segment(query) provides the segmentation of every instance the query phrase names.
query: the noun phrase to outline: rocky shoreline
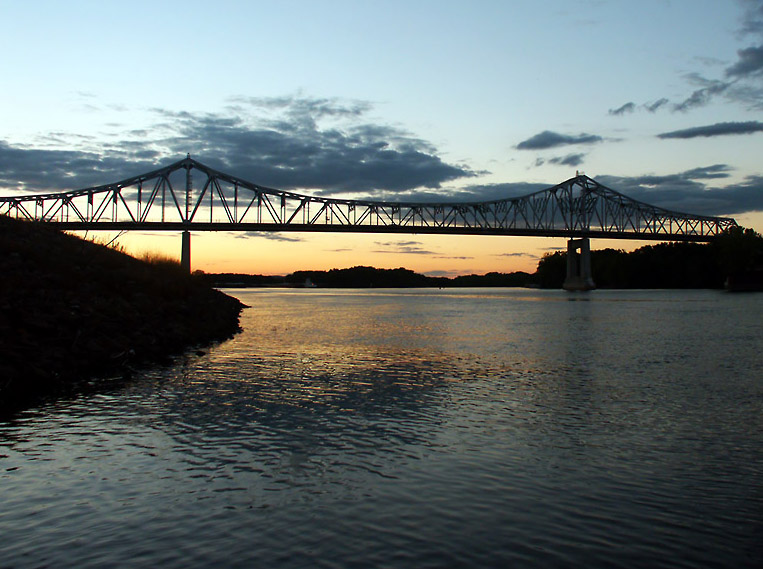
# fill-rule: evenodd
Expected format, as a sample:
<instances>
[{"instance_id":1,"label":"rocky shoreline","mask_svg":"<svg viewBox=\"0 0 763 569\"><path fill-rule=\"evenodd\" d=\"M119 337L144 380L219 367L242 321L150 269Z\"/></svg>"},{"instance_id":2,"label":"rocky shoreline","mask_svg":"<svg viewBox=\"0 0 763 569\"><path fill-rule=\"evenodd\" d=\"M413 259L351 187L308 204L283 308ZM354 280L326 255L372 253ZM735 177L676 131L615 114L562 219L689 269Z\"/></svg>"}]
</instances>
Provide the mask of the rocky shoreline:
<instances>
[{"instance_id":1,"label":"rocky shoreline","mask_svg":"<svg viewBox=\"0 0 763 569\"><path fill-rule=\"evenodd\" d=\"M122 377L130 374L134 368L168 360L169 356L231 337L239 328L239 315L244 306L236 299L211 288L199 279L182 273L175 263L147 263L111 248L59 232L51 227L0 216L0 412L8 412L42 399L73 391L97 377Z\"/></svg>"}]
</instances>

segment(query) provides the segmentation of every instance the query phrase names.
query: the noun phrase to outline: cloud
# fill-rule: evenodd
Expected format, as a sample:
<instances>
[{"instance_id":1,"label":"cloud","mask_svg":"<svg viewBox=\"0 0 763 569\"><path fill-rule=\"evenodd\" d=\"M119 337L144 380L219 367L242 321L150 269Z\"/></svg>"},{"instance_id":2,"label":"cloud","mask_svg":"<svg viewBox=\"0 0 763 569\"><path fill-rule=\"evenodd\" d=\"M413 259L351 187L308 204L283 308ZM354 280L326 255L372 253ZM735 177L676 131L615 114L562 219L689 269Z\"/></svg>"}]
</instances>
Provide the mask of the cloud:
<instances>
[{"instance_id":1,"label":"cloud","mask_svg":"<svg viewBox=\"0 0 763 569\"><path fill-rule=\"evenodd\" d=\"M689 82L700 86L680 102L672 105L673 112L686 112L707 105L720 96L731 102L745 104L754 109L763 109L763 86L759 83L763 74L763 45L758 40L757 44L737 50L737 58L724 69L723 79L708 79L697 73L691 73L686 76ZM743 7L739 37L752 35L760 39L763 35L763 2L759 0L738 0ZM669 102L664 98L653 104L646 103L643 107L653 112Z\"/></svg>"},{"instance_id":2,"label":"cloud","mask_svg":"<svg viewBox=\"0 0 763 569\"><path fill-rule=\"evenodd\" d=\"M763 123L756 121L748 121L746 122L725 122L668 132L657 135L659 138L666 139L671 138L686 139L698 137L710 137L728 135L749 134L763 131Z\"/></svg>"},{"instance_id":3,"label":"cloud","mask_svg":"<svg viewBox=\"0 0 763 569\"><path fill-rule=\"evenodd\" d=\"M690 73L685 76L689 83L699 86L681 101L670 106L674 112L686 112L708 105L721 95L729 102L746 104L753 109L763 109L763 86L760 81L763 76L763 44L757 44L737 50L737 59L731 63L726 62L723 78L713 79L704 77L698 73ZM743 7L739 37L750 35L763 39L763 0L738 0ZM609 115L620 116L635 111L638 106L652 113L668 105L669 100L663 97L652 103L637 105L631 101L619 107L608 111ZM724 62L704 57L695 58L707 64L717 65Z\"/></svg>"},{"instance_id":4,"label":"cloud","mask_svg":"<svg viewBox=\"0 0 763 569\"><path fill-rule=\"evenodd\" d=\"M763 176L750 176L740 183L727 185L723 187L713 187L709 185L713 181L724 181L730 179L733 169L726 163L697 167L674 174L660 175L647 175L628 177L605 175L594 176L598 182L639 201L675 211L704 215L724 216L763 210ZM474 185L450 195L458 201L489 201L523 196L552 187L563 180L555 180L547 183L518 183Z\"/></svg>"},{"instance_id":5,"label":"cloud","mask_svg":"<svg viewBox=\"0 0 763 569\"><path fill-rule=\"evenodd\" d=\"M597 181L636 200L675 211L701 215L723 216L763 210L763 176L750 176L740 183L732 184L721 187L709 187L704 180L725 179L729 177L730 168L722 163L710 166L691 169L677 174L624 177L602 175L595 177Z\"/></svg>"},{"instance_id":6,"label":"cloud","mask_svg":"<svg viewBox=\"0 0 763 569\"><path fill-rule=\"evenodd\" d=\"M730 87L730 83L717 80L708 80L696 74L691 74L691 80L696 83L700 83L704 86L696 90L683 101L674 105L673 110L680 112L685 112L695 108L707 105L715 96L725 92Z\"/></svg>"},{"instance_id":7,"label":"cloud","mask_svg":"<svg viewBox=\"0 0 763 569\"><path fill-rule=\"evenodd\" d=\"M649 103L645 103L641 105L637 105L633 102L629 102L618 108L609 110L607 114L614 116L622 116L627 113L632 113L639 109L644 109L651 113L655 113L655 112L669 103L668 98L660 98L659 100Z\"/></svg>"},{"instance_id":8,"label":"cloud","mask_svg":"<svg viewBox=\"0 0 763 569\"><path fill-rule=\"evenodd\" d=\"M537 258L537 255L531 254L532 253L520 252L516 252L514 253L505 253L495 254L492 256L505 257L522 257Z\"/></svg>"},{"instance_id":9,"label":"cloud","mask_svg":"<svg viewBox=\"0 0 763 569\"><path fill-rule=\"evenodd\" d=\"M707 105L717 96L722 95L729 101L745 103L754 108L761 108L761 97L763 90L759 81L763 74L763 45L741 49L737 51L737 61L727 67L724 72L726 80L708 79L696 73L686 75L690 82L701 86L683 101L673 106L673 111L684 112Z\"/></svg>"},{"instance_id":10,"label":"cloud","mask_svg":"<svg viewBox=\"0 0 763 569\"><path fill-rule=\"evenodd\" d=\"M395 127L357 121L365 111L365 106L332 105L330 100L315 101L298 99L265 100L266 108L285 109L278 116L250 124L242 118L214 115L172 117L179 135L165 144L179 154L190 148L193 154L221 157L219 166L228 172L263 185L289 190L315 188L325 195L343 192L364 192L382 190L397 192L423 187L439 188L442 183L477 175L466 167L448 164L439 157L431 144ZM325 117L336 119L353 118L340 128L336 125L320 126L320 120ZM252 105L261 104L259 99L250 100Z\"/></svg>"},{"instance_id":11,"label":"cloud","mask_svg":"<svg viewBox=\"0 0 763 569\"><path fill-rule=\"evenodd\" d=\"M732 169L731 167L725 164L716 164L714 165L694 168L683 172L680 176L686 179L692 180L711 179L721 179L728 178Z\"/></svg>"},{"instance_id":12,"label":"cloud","mask_svg":"<svg viewBox=\"0 0 763 569\"><path fill-rule=\"evenodd\" d=\"M246 106L285 112L290 117L306 117L313 120L328 117L359 117L372 109L373 105L369 101L355 100L343 100L336 98L313 98L297 95L276 97L233 97L229 99L232 103L244 105L240 107L233 106L234 111L242 111Z\"/></svg>"},{"instance_id":13,"label":"cloud","mask_svg":"<svg viewBox=\"0 0 763 569\"><path fill-rule=\"evenodd\" d=\"M460 202L471 202L492 201L525 196L547 188L555 184L550 184L523 182L517 182L513 183L504 183L473 185L464 188L448 195L449 201Z\"/></svg>"},{"instance_id":14,"label":"cloud","mask_svg":"<svg viewBox=\"0 0 763 569\"><path fill-rule=\"evenodd\" d=\"M655 112L670 102L667 98L662 98L652 103L647 103L642 106L651 113Z\"/></svg>"},{"instance_id":15,"label":"cloud","mask_svg":"<svg viewBox=\"0 0 763 569\"><path fill-rule=\"evenodd\" d=\"M146 159L146 154L152 154L149 149L135 150L128 146L117 152L102 154L89 150L63 150L10 145L7 141L0 140L0 188L41 193L69 189L74 189L110 183L156 167L155 156Z\"/></svg>"},{"instance_id":16,"label":"cloud","mask_svg":"<svg viewBox=\"0 0 763 569\"><path fill-rule=\"evenodd\" d=\"M747 105L749 109L755 110L759 110L763 109L763 85L759 84L748 84L735 83L729 90L729 99L742 104Z\"/></svg>"},{"instance_id":17,"label":"cloud","mask_svg":"<svg viewBox=\"0 0 763 569\"><path fill-rule=\"evenodd\" d=\"M723 70L726 81L715 79L707 79L696 73L692 73L687 76L690 82L702 85L682 102L674 105L674 111L683 112L706 105L719 95L725 96L727 100L749 104L754 108L761 108L762 104L763 89L758 81L763 75L763 45L755 45L737 50L737 60ZM741 31L742 35L752 33L758 35L763 35L763 3L758 0L742 0L746 7L744 12Z\"/></svg>"},{"instance_id":18,"label":"cloud","mask_svg":"<svg viewBox=\"0 0 763 569\"><path fill-rule=\"evenodd\" d=\"M396 242L375 242L377 246L392 247L418 247L422 243L417 241L398 241Z\"/></svg>"},{"instance_id":19,"label":"cloud","mask_svg":"<svg viewBox=\"0 0 763 569\"><path fill-rule=\"evenodd\" d=\"M438 189L445 183L478 175L467 167L444 162L432 144L397 127L366 121L365 116L371 107L369 102L296 97L240 99L224 113L195 114L153 108L154 124L97 146L93 141L79 141L71 135L67 138L59 133L44 147L21 146L0 140L0 187L38 191L73 189L114 182L181 158L188 153L213 167L262 185L286 190L319 189L325 194L345 192L401 192L421 188ZM51 147L68 146L72 150L59 150Z\"/></svg>"},{"instance_id":20,"label":"cloud","mask_svg":"<svg viewBox=\"0 0 763 569\"><path fill-rule=\"evenodd\" d=\"M616 116L622 115L626 113L631 113L636 109L636 104L632 102L628 102L618 108L608 110L608 114Z\"/></svg>"},{"instance_id":21,"label":"cloud","mask_svg":"<svg viewBox=\"0 0 763 569\"><path fill-rule=\"evenodd\" d=\"M576 154L571 154L561 157L555 157L547 159L538 157L535 162L535 167L539 167L547 163L556 165L569 166L575 167L581 165L585 157L584 153L580 153Z\"/></svg>"},{"instance_id":22,"label":"cloud","mask_svg":"<svg viewBox=\"0 0 763 569\"><path fill-rule=\"evenodd\" d=\"M566 145L585 144L591 144L603 141L603 137L584 133L577 135L566 135L550 131L544 131L519 143L516 148L520 150L542 150Z\"/></svg>"},{"instance_id":23,"label":"cloud","mask_svg":"<svg viewBox=\"0 0 763 569\"><path fill-rule=\"evenodd\" d=\"M428 204L466 202L476 202L491 201L523 196L541 190L545 189L554 184L548 184L525 182L518 182L514 183L503 183L471 185L461 188L446 188L436 192L428 190L417 190L402 192L381 192L368 197L384 201Z\"/></svg>"},{"instance_id":24,"label":"cloud","mask_svg":"<svg viewBox=\"0 0 763 569\"><path fill-rule=\"evenodd\" d=\"M563 157L555 157L548 160L549 163L557 165L570 166L574 167L582 164L584 160L585 154L581 153L571 154Z\"/></svg>"},{"instance_id":25,"label":"cloud","mask_svg":"<svg viewBox=\"0 0 763 569\"><path fill-rule=\"evenodd\" d=\"M234 233L234 237L239 239L262 238L273 241L286 242L301 242L305 240L303 238L285 234L283 233L248 231L250 232Z\"/></svg>"},{"instance_id":26,"label":"cloud","mask_svg":"<svg viewBox=\"0 0 763 569\"><path fill-rule=\"evenodd\" d=\"M729 181L734 169L727 164L720 163L692 168L678 173L662 175L649 174L629 177L598 174L592 177L600 183L639 201L671 210L693 214L723 216L763 210L763 176L752 176L739 183L716 187L711 184ZM478 202L520 197L550 188L564 180L552 180L545 183L535 183L525 182L471 185L461 189L449 191L446 195L418 193L403 196L405 201L422 202Z\"/></svg>"},{"instance_id":27,"label":"cloud","mask_svg":"<svg viewBox=\"0 0 763 569\"><path fill-rule=\"evenodd\" d=\"M743 77L760 72L763 68L763 46L751 47L744 49L738 50L738 61L730 67L726 69L725 74L729 77Z\"/></svg>"},{"instance_id":28,"label":"cloud","mask_svg":"<svg viewBox=\"0 0 763 569\"><path fill-rule=\"evenodd\" d=\"M407 254L426 255L434 255L437 253L427 250L421 248L421 243L417 241L406 241L396 242L392 242L375 242L376 245L382 248L372 251L375 253Z\"/></svg>"},{"instance_id":29,"label":"cloud","mask_svg":"<svg viewBox=\"0 0 763 569\"><path fill-rule=\"evenodd\" d=\"M760 0L741 0L741 2L744 7L742 18L742 26L739 32L743 35L749 34L758 35L763 35L763 2Z\"/></svg>"}]
</instances>

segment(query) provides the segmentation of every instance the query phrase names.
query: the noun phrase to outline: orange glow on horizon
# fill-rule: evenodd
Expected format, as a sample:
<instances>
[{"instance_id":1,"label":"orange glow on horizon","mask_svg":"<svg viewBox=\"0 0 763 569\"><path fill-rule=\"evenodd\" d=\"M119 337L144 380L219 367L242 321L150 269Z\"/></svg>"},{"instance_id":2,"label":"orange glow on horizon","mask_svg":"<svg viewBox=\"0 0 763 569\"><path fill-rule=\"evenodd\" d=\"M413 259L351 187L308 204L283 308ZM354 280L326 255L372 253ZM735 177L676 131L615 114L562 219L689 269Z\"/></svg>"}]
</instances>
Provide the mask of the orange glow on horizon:
<instances>
[{"instance_id":1,"label":"orange glow on horizon","mask_svg":"<svg viewBox=\"0 0 763 569\"><path fill-rule=\"evenodd\" d=\"M212 273L234 273L276 275L284 275L300 270L325 270L363 265L389 269L401 267L423 274L451 276L497 272L508 273L518 271L534 272L541 256L549 249L564 249L565 241L558 239L485 236L456 236L352 234L319 233L313 234L281 234L275 239L259 236L241 237L231 233L199 233L192 233L191 246L191 269ZM154 234L124 233L113 243L122 247L127 253L139 257L147 253L159 254L179 259L181 243L179 233ZM103 244L109 242L115 235L102 232L95 239Z\"/></svg>"},{"instance_id":2,"label":"orange glow on horizon","mask_svg":"<svg viewBox=\"0 0 763 569\"><path fill-rule=\"evenodd\" d=\"M191 243L191 268L209 273L232 273L274 275L284 275L300 270L325 270L363 265L389 269L401 267L432 276L453 276L494 272L509 273L517 271L534 272L540 259L545 253L566 249L566 240L560 238L451 235L416 235L341 233L280 233L267 237L260 235L248 236L231 232L193 232ZM146 253L154 253L180 259L181 237L177 232L146 234L135 232L117 233L100 231L78 234L105 244L112 240L130 254L139 257ZM611 248L630 251L659 241L596 239L591 242L592 250ZM735 216L738 223L761 232L763 228L763 212Z\"/></svg>"}]
</instances>

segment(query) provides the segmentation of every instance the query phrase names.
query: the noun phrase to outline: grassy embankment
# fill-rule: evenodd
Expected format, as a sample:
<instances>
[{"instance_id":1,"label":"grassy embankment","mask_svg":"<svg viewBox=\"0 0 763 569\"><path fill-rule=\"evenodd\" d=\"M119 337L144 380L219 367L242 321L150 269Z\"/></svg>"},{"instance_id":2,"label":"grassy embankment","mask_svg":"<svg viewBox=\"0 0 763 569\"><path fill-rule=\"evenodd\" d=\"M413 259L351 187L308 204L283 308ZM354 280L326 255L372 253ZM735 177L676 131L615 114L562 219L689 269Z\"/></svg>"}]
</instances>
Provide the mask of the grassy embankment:
<instances>
[{"instance_id":1,"label":"grassy embankment","mask_svg":"<svg viewBox=\"0 0 763 569\"><path fill-rule=\"evenodd\" d=\"M123 376L135 366L164 360L187 349L227 338L238 330L238 319L242 306L240 302L181 272L177 264L164 261L145 262L108 247L59 232L52 228L0 216L0 411L15 408L32 400L72 390L94 377Z\"/></svg>"}]
</instances>

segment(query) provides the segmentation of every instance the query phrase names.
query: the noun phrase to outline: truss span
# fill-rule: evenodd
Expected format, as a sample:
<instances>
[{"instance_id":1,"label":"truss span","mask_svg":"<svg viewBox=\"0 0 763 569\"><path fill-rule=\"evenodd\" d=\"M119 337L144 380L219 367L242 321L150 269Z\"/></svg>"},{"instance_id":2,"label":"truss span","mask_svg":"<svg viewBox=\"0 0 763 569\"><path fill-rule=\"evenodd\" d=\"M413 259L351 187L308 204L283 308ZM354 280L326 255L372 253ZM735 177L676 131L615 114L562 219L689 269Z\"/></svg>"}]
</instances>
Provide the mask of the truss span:
<instances>
[{"instance_id":1,"label":"truss span","mask_svg":"<svg viewBox=\"0 0 763 569\"><path fill-rule=\"evenodd\" d=\"M125 230L357 232L377 233L463 234L547 236L571 238L587 237L687 241L709 241L737 223L730 218L693 215L671 211L634 200L581 174L555 186L521 197L471 203L415 203L336 199L303 195L265 187L210 168L189 157L163 168L111 184L65 192L7 197L0 197L0 214L55 224L63 229L80 230L114 229Z\"/></svg>"}]
</instances>

